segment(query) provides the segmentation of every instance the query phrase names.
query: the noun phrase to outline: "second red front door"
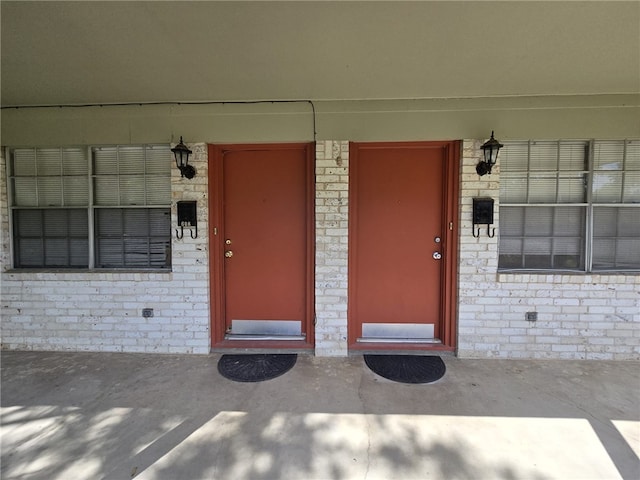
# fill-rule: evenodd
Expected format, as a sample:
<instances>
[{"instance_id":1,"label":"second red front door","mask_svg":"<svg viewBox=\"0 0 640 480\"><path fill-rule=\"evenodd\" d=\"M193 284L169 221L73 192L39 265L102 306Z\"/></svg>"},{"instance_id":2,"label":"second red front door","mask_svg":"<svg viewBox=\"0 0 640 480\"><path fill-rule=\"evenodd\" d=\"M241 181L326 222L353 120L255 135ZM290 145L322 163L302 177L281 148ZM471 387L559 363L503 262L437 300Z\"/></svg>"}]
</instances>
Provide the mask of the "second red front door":
<instances>
[{"instance_id":1,"label":"second red front door","mask_svg":"<svg viewBox=\"0 0 640 480\"><path fill-rule=\"evenodd\" d=\"M349 339L352 346L360 342L420 342L441 344L444 331L442 310L443 290L443 247L447 237L445 217L445 172L447 161L447 149L441 144L352 144L350 164L350 190Z\"/></svg>"}]
</instances>

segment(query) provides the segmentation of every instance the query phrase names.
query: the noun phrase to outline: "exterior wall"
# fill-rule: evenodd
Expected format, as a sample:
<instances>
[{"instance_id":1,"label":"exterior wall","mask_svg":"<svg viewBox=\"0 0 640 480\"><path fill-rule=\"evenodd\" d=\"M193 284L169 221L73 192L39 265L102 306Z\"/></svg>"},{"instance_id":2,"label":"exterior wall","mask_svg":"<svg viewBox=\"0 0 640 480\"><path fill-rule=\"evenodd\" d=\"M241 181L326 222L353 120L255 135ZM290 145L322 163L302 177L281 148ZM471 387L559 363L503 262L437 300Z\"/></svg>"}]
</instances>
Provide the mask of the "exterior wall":
<instances>
[{"instance_id":1,"label":"exterior wall","mask_svg":"<svg viewBox=\"0 0 640 480\"><path fill-rule=\"evenodd\" d=\"M320 356L347 356L347 308L348 228L348 164L349 142L325 141L316 143L316 275L315 279L316 325L315 329L316 347L316 354Z\"/></svg>"},{"instance_id":2,"label":"exterior wall","mask_svg":"<svg viewBox=\"0 0 640 480\"><path fill-rule=\"evenodd\" d=\"M172 222L175 226L175 203L179 200L198 200L198 238L172 239L172 271L165 273L109 272L10 271L10 245L4 158L0 163L2 294L0 306L3 347L12 349L192 353L208 353L210 344L207 173L207 154L206 143L190 144L197 176L189 181L180 178L177 169L172 169ZM478 177L474 168L480 158L480 140L464 141L461 175L458 331L458 356L467 357L640 360L640 275L574 275L497 273L498 235L490 239L483 228L479 239L472 236L471 207L473 198L490 196L496 200L495 228L498 233L499 165L490 176ZM316 324L315 328L316 356L347 356L348 145L348 141L323 141L316 144ZM525 321L525 312L538 312L538 322ZM154 318L142 318L142 308L154 308Z\"/></svg>"},{"instance_id":3,"label":"exterior wall","mask_svg":"<svg viewBox=\"0 0 640 480\"><path fill-rule=\"evenodd\" d=\"M0 311L2 315L2 347L13 349L123 352L208 353L210 344L209 325L207 175L207 150L205 144L194 144L189 147L194 151L193 164L197 170L197 176L191 180L181 179L178 169L172 168L172 225L176 224L176 200L198 200L198 239L191 239L188 233L179 241L172 231L172 271L167 273L113 272L7 271L10 264L8 215L4 157L0 169L0 183L2 187L2 275ZM142 308L154 308L153 318L142 318Z\"/></svg>"},{"instance_id":4,"label":"exterior wall","mask_svg":"<svg viewBox=\"0 0 640 480\"><path fill-rule=\"evenodd\" d=\"M498 232L499 167L490 175L478 177L474 168L480 159L480 141L464 141L461 194L461 223L459 282L459 321L458 356L466 357L640 360L640 275L605 275L591 274L579 275L498 273L498 233L492 238L487 237L485 226L478 239L473 237L471 219L472 197L491 197L495 199L495 227ZM525 320L525 312L538 312L538 321L531 322Z\"/></svg>"}]
</instances>

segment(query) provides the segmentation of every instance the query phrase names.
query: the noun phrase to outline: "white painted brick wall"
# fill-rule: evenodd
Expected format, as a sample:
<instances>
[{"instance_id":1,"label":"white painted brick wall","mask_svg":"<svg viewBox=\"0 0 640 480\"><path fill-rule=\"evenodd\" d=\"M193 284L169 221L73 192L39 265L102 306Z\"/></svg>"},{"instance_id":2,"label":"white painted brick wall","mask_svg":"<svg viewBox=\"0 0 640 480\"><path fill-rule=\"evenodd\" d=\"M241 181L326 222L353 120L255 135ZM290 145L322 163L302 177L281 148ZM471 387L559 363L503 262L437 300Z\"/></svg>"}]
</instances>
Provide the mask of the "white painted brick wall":
<instances>
[{"instance_id":1,"label":"white painted brick wall","mask_svg":"<svg viewBox=\"0 0 640 480\"><path fill-rule=\"evenodd\" d=\"M348 355L347 340L347 283L348 251L348 164L349 144L345 141L325 141L316 143L316 201L315 205L316 225L316 269L315 280L316 324L315 328L316 356L344 356Z\"/></svg>"},{"instance_id":2,"label":"white painted brick wall","mask_svg":"<svg viewBox=\"0 0 640 480\"><path fill-rule=\"evenodd\" d=\"M192 239L187 232L182 240L178 240L172 230L172 271L167 273L86 271L82 272L28 271L10 271L9 230L4 157L0 165L1 205L1 291L0 312L2 316L2 347L14 349L124 352L208 353L210 345L209 324L207 162L207 148L205 144L189 145L194 153L192 163L197 170L197 175L193 180L182 179L177 169L172 167L172 225L176 225L176 201L181 200L198 200L198 239ZM154 308L154 318L142 318L142 308Z\"/></svg>"},{"instance_id":3,"label":"white painted brick wall","mask_svg":"<svg viewBox=\"0 0 640 480\"><path fill-rule=\"evenodd\" d=\"M458 356L465 357L579 359L612 359L617 360L640 359L640 275L575 275L498 273L498 235L489 239L484 228L479 238L474 238L471 229L472 198L477 197L491 197L495 199L495 228L499 227L499 167L490 175L479 177L475 171L475 166L480 159L480 141L464 141L463 152L461 199L459 294L459 325ZM531 311L538 312L538 322L525 322L525 313Z\"/></svg>"},{"instance_id":4,"label":"white painted brick wall","mask_svg":"<svg viewBox=\"0 0 640 480\"><path fill-rule=\"evenodd\" d=\"M9 272L10 246L4 158L0 158L0 235L2 342L4 348L27 349L184 353L208 353L210 344L207 173L207 146L193 143L194 157L192 161L199 174L192 180L181 179L177 169L172 168L172 224L176 224L176 201L181 200L198 200L198 238L172 239L173 268L171 273L99 272ZM491 175L480 178L475 172L481 141L464 141L461 176L458 353L461 357L604 359L640 359L640 275L501 274L497 272L498 235L488 238L484 228L479 238L473 238L471 220L472 198L489 196L495 199L495 228L499 223L499 166ZM316 327L316 354L320 356L347 356L348 177L348 141L324 141L316 144ZM524 321L527 311L537 311L539 320L535 323ZM154 308L154 318L142 319L142 308Z\"/></svg>"}]
</instances>

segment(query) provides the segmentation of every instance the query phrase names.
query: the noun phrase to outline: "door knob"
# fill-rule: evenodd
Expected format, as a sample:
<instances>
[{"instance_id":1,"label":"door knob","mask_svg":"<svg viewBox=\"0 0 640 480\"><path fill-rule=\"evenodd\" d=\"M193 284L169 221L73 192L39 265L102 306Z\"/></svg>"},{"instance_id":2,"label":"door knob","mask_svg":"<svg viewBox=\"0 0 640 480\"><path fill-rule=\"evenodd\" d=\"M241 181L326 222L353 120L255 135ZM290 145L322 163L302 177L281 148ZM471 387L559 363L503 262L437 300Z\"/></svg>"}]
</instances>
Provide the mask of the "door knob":
<instances>
[{"instance_id":1,"label":"door knob","mask_svg":"<svg viewBox=\"0 0 640 480\"><path fill-rule=\"evenodd\" d=\"M437 260L440 260L442 258L442 254L439 252L434 252L433 254L433 258Z\"/></svg>"},{"instance_id":2,"label":"door knob","mask_svg":"<svg viewBox=\"0 0 640 480\"><path fill-rule=\"evenodd\" d=\"M226 258L231 258L233 255L233 251L229 250L230 251L225 251L225 254L224 254Z\"/></svg>"}]
</instances>

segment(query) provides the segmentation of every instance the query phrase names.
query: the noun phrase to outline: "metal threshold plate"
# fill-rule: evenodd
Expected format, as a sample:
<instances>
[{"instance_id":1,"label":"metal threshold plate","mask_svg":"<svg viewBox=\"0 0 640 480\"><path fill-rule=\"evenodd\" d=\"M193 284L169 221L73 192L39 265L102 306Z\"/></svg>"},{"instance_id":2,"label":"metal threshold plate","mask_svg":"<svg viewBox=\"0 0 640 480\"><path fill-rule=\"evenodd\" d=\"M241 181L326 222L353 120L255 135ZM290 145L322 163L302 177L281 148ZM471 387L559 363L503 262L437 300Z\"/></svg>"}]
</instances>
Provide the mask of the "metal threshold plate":
<instances>
[{"instance_id":1,"label":"metal threshold plate","mask_svg":"<svg viewBox=\"0 0 640 480\"><path fill-rule=\"evenodd\" d=\"M245 320L233 319L231 329L224 339L233 340L305 340L306 336L302 332L301 325L302 321L290 320Z\"/></svg>"},{"instance_id":2,"label":"metal threshold plate","mask_svg":"<svg viewBox=\"0 0 640 480\"><path fill-rule=\"evenodd\" d=\"M363 323L362 328L362 337L367 339L371 338L394 339L434 339L434 324L396 323Z\"/></svg>"},{"instance_id":3,"label":"metal threshold plate","mask_svg":"<svg viewBox=\"0 0 640 480\"><path fill-rule=\"evenodd\" d=\"M433 338L411 338L389 337L361 337L356 340L356 342L361 343L391 343L432 344L440 344L443 342L439 339Z\"/></svg>"},{"instance_id":4,"label":"metal threshold plate","mask_svg":"<svg viewBox=\"0 0 640 480\"><path fill-rule=\"evenodd\" d=\"M269 335L235 334L227 334L225 337L226 340L241 340L260 341L267 340L290 341L303 341L306 339L305 335L300 335L296 336L290 335Z\"/></svg>"}]
</instances>

